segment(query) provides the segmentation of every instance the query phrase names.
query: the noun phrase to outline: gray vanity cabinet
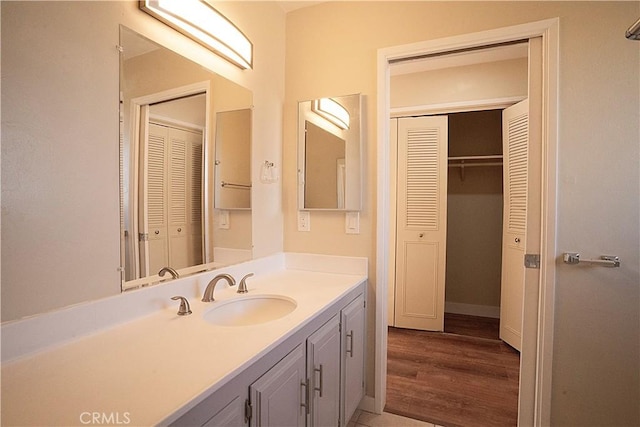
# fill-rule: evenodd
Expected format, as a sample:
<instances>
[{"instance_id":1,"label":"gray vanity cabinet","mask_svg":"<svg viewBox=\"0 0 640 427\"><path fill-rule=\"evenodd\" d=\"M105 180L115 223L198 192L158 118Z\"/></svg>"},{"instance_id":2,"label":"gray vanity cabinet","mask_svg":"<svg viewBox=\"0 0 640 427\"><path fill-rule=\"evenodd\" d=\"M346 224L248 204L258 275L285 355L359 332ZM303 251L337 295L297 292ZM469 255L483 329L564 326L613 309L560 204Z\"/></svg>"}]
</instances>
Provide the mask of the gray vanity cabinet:
<instances>
[{"instance_id":1,"label":"gray vanity cabinet","mask_svg":"<svg viewBox=\"0 0 640 427\"><path fill-rule=\"evenodd\" d=\"M226 384L205 398L198 404L171 423L172 426L251 427L279 427L288 426L303 427L346 426L364 395L364 351L365 317L364 296L365 282L335 304L319 313L303 327L234 377Z\"/></svg>"}]
</instances>

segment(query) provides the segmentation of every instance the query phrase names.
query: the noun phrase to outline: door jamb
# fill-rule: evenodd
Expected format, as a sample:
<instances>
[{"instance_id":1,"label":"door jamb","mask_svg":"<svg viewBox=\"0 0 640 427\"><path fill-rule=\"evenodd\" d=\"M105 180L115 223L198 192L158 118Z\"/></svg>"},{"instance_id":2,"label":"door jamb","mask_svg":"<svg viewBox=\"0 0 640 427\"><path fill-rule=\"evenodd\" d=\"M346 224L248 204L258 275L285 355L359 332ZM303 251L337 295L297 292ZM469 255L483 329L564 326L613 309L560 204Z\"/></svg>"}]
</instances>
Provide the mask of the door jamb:
<instances>
[{"instance_id":1,"label":"door jamb","mask_svg":"<svg viewBox=\"0 0 640 427\"><path fill-rule=\"evenodd\" d=\"M387 331L387 300L389 269L388 261L389 257L390 203L389 127L390 107L390 61L425 54L444 52L458 49L478 47L536 37L542 37L543 50L542 127L542 158L541 255L538 300L533 302L537 307L537 321L535 337L527 337L536 343L535 361L528 360L521 362L521 370L526 369L532 371L526 377L533 378L533 384L521 380L519 397L528 401L532 411L519 411L518 420L519 425L549 425L550 418L554 299L555 283L556 233L557 144L558 136L559 18L554 18L542 21L381 49L378 50L377 68L377 224L376 273L375 374L373 412L382 413L386 399Z\"/></svg>"}]
</instances>

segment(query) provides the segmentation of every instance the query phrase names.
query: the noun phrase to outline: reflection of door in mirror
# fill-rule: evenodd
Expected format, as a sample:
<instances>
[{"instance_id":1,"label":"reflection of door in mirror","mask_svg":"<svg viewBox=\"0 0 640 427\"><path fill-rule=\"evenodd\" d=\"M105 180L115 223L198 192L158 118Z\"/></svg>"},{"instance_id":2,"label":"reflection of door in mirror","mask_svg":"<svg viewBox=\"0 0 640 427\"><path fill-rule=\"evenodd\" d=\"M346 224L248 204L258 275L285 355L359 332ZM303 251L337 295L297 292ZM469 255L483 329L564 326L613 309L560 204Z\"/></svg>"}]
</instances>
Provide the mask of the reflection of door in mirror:
<instances>
[{"instance_id":1,"label":"reflection of door in mirror","mask_svg":"<svg viewBox=\"0 0 640 427\"><path fill-rule=\"evenodd\" d=\"M140 128L141 140L139 146L140 155L139 178L139 228L143 236L139 240L140 250L139 263L141 278L155 274L165 265L178 269L203 264L202 214L203 210L202 183L203 161L203 132L205 125L206 97L204 93L193 96L159 102L142 109Z\"/></svg>"},{"instance_id":2,"label":"reflection of door in mirror","mask_svg":"<svg viewBox=\"0 0 640 427\"><path fill-rule=\"evenodd\" d=\"M148 223L140 228L148 230L148 240L139 242L148 250L149 257L141 258L141 270L150 274L156 274L163 266L171 266L176 269L197 265L203 263L202 218L203 123L205 107L205 95L151 105L145 152L140 155L144 167L142 191L146 193L139 199L147 203L146 209L147 215L143 215L139 218ZM186 120L176 121L175 109L184 115L191 110L194 115ZM187 108L186 103L193 104L193 108Z\"/></svg>"},{"instance_id":3,"label":"reflection of door in mirror","mask_svg":"<svg viewBox=\"0 0 640 427\"><path fill-rule=\"evenodd\" d=\"M344 178L345 140L326 130L306 120L305 145L305 188L304 199L306 208L344 209L344 188L345 182Z\"/></svg>"}]
</instances>

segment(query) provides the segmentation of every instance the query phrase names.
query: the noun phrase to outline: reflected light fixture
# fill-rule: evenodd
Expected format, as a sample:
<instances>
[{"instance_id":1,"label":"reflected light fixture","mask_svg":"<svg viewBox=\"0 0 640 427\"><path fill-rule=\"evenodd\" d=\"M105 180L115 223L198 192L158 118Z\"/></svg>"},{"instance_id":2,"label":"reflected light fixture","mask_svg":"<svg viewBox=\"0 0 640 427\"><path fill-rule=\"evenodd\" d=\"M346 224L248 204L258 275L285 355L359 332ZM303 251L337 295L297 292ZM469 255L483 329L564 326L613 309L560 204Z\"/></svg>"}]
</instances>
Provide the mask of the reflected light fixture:
<instances>
[{"instance_id":1,"label":"reflected light fixture","mask_svg":"<svg viewBox=\"0 0 640 427\"><path fill-rule=\"evenodd\" d=\"M638 19L635 23L631 25L625 34L626 38L630 40L640 40L640 19Z\"/></svg>"},{"instance_id":2,"label":"reflected light fixture","mask_svg":"<svg viewBox=\"0 0 640 427\"><path fill-rule=\"evenodd\" d=\"M339 103L331 98L321 98L313 101L312 106L312 110L335 125L344 130L349 129L350 117L348 110Z\"/></svg>"},{"instance_id":3,"label":"reflected light fixture","mask_svg":"<svg viewBox=\"0 0 640 427\"><path fill-rule=\"evenodd\" d=\"M253 45L245 35L230 21L213 7L205 0L139 0L140 9L169 26L211 50L242 69L253 68Z\"/></svg>"}]
</instances>

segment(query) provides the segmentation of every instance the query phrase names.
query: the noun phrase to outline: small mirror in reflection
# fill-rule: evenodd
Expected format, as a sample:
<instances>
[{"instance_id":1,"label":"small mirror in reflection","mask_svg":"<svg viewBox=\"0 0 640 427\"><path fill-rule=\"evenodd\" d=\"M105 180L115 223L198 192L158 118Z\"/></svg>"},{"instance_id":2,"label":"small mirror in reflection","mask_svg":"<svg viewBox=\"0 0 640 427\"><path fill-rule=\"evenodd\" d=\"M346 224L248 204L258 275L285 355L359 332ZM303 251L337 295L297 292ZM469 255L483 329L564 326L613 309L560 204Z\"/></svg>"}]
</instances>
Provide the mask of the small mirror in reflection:
<instances>
[{"instance_id":1,"label":"small mirror in reflection","mask_svg":"<svg viewBox=\"0 0 640 427\"><path fill-rule=\"evenodd\" d=\"M362 111L362 96L357 94L352 95L311 100L299 102L298 133L298 156L299 182L298 197L300 210L336 210L359 211L361 207L362 141L361 131Z\"/></svg>"}]
</instances>

